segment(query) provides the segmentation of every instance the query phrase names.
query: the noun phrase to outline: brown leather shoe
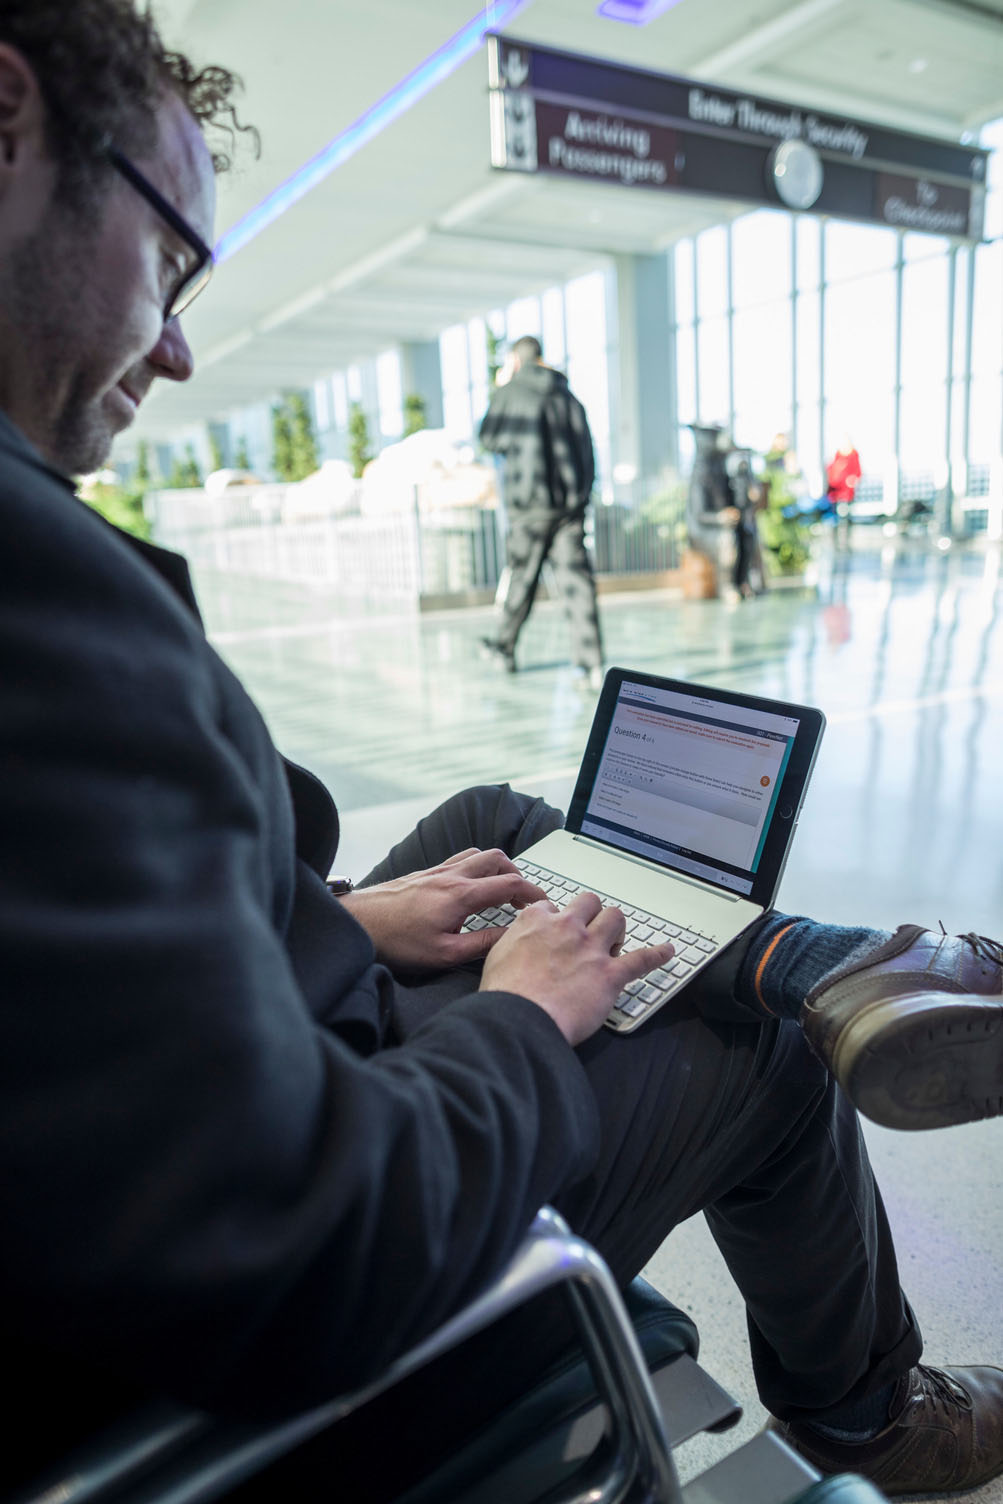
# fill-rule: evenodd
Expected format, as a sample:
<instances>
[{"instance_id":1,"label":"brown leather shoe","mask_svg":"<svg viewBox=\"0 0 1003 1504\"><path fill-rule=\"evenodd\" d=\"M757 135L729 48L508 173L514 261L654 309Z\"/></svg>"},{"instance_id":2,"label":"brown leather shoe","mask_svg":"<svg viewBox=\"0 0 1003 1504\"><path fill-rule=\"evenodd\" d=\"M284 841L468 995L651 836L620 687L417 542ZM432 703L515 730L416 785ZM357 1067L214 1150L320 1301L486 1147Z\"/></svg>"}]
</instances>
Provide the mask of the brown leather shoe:
<instances>
[{"instance_id":1,"label":"brown leather shoe","mask_svg":"<svg viewBox=\"0 0 1003 1504\"><path fill-rule=\"evenodd\" d=\"M934 1368L920 1364L898 1381L888 1412L894 1419L872 1439L858 1443L832 1440L805 1425L771 1420L767 1426L823 1473L855 1472L869 1478L889 1496L972 1489L1003 1472L1003 1370L992 1366Z\"/></svg>"},{"instance_id":2,"label":"brown leather shoe","mask_svg":"<svg viewBox=\"0 0 1003 1504\"><path fill-rule=\"evenodd\" d=\"M905 924L886 942L827 975L808 995L799 1016L806 1038L860 1112L880 1125L907 1130L938 1128L1003 1114L1003 944L972 934L954 937Z\"/></svg>"}]
</instances>

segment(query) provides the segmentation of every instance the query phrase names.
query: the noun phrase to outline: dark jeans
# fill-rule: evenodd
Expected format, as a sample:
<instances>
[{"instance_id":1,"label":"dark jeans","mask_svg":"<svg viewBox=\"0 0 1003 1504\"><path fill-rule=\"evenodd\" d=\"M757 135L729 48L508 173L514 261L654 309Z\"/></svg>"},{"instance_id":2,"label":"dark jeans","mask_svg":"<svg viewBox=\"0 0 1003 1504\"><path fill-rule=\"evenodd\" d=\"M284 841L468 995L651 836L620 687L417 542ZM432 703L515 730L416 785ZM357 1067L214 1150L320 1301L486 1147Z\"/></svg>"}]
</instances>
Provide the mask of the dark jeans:
<instances>
[{"instance_id":1,"label":"dark jeans","mask_svg":"<svg viewBox=\"0 0 1003 1504\"><path fill-rule=\"evenodd\" d=\"M496 638L506 652L514 652L518 636L530 614L544 564L549 560L554 572L555 583L567 615L571 631L573 663L588 668L601 667L602 651L595 580L584 540L584 517L582 513L527 518L514 508L509 513L506 547L510 578L502 610L502 619Z\"/></svg>"},{"instance_id":2,"label":"dark jeans","mask_svg":"<svg viewBox=\"0 0 1003 1504\"><path fill-rule=\"evenodd\" d=\"M763 1404L783 1419L831 1409L863 1397L913 1366L922 1348L918 1328L901 1291L892 1240L854 1110L808 1047L797 1024L785 1021L752 1022L685 994L632 1035L602 1030L579 1049L603 1114L601 1159L588 1179L557 1202L573 1228L598 1247L623 1285L644 1266L677 1223L702 1210L747 1306L753 1362ZM514 856L564 821L559 811L504 786L465 790L428 815L365 879L368 884L428 866L470 846L497 846ZM470 988L471 975L454 972L398 989L397 1021L403 1037L429 1012Z\"/></svg>"},{"instance_id":3,"label":"dark jeans","mask_svg":"<svg viewBox=\"0 0 1003 1504\"><path fill-rule=\"evenodd\" d=\"M915 1364L922 1347L917 1325L900 1289L893 1243L853 1109L807 1047L796 1022L752 1020L726 998L706 998L716 1016L702 1016L695 988L630 1036L600 1030L580 1051L599 1103L603 1126L601 1158L588 1178L555 1203L573 1228L600 1249L622 1285L638 1273L677 1223L702 1210L747 1305L752 1356L759 1390L766 1407L781 1418L823 1413L877 1390ZM299 1460L297 1485L336 1476L346 1497L387 1498L459 1444L504 1403L523 1392L570 1337L565 1307L552 1297L501 1324L400 1385L348 1421ZM436 864L467 846L499 847L513 855L564 822L560 812L503 786L466 790L430 814L364 879L367 884ZM401 1041L427 1015L477 984L470 970L398 983L395 1023ZM267 1480L252 1499L272 1499Z\"/></svg>"}]
</instances>

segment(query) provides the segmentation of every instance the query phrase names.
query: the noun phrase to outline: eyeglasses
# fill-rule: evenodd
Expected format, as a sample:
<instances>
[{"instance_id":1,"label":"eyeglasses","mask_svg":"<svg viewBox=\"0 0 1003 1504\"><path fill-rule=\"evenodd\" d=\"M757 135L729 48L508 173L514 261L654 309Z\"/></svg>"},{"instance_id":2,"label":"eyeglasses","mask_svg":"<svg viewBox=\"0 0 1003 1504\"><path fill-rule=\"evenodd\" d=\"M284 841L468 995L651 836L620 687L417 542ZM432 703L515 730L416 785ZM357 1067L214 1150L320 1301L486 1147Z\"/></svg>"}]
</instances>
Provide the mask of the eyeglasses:
<instances>
[{"instance_id":1,"label":"eyeglasses","mask_svg":"<svg viewBox=\"0 0 1003 1504\"><path fill-rule=\"evenodd\" d=\"M196 260L192 267L181 274L168 295L164 307L165 321L178 317L204 288L210 279L213 269L212 250L134 164L114 147L109 146L106 151L108 161L147 201L172 229L195 253Z\"/></svg>"}]
</instances>

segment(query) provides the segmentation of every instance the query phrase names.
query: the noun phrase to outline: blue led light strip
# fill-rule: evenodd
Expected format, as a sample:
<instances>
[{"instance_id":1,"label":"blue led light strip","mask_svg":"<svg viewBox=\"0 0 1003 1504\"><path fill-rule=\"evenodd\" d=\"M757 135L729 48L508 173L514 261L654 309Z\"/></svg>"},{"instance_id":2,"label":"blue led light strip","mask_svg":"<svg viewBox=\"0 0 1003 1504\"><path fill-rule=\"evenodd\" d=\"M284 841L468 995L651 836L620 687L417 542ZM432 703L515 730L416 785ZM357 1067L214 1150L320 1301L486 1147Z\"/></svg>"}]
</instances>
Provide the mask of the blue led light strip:
<instances>
[{"instance_id":1,"label":"blue led light strip","mask_svg":"<svg viewBox=\"0 0 1003 1504\"><path fill-rule=\"evenodd\" d=\"M596 12L604 18L639 26L644 26L678 2L678 0L603 0Z\"/></svg>"},{"instance_id":2,"label":"blue led light strip","mask_svg":"<svg viewBox=\"0 0 1003 1504\"><path fill-rule=\"evenodd\" d=\"M496 30L511 20L531 0L490 0L481 11L407 76L237 222L221 238L214 251L217 265L231 257L363 146L442 81L479 49L487 32Z\"/></svg>"}]
</instances>

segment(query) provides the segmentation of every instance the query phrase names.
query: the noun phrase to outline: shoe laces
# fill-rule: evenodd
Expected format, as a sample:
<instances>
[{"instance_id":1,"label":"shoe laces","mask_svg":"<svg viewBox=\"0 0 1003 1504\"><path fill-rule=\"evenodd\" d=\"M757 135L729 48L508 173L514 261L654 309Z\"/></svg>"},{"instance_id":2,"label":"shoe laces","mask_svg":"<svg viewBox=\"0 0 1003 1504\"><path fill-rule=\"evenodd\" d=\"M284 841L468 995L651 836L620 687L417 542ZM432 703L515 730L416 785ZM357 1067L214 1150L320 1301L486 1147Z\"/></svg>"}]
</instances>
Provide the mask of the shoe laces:
<instances>
[{"instance_id":1,"label":"shoe laces","mask_svg":"<svg viewBox=\"0 0 1003 1504\"><path fill-rule=\"evenodd\" d=\"M970 931L955 937L970 946L974 953L979 959L1003 965L1003 943ZM938 921L942 934L946 939L948 934L942 922Z\"/></svg>"},{"instance_id":2,"label":"shoe laces","mask_svg":"<svg viewBox=\"0 0 1003 1504\"><path fill-rule=\"evenodd\" d=\"M925 1403L935 1410L941 1409L948 1415L959 1409L970 1411L972 1407L971 1399L966 1389L948 1373L939 1368L919 1364L916 1369L920 1377L920 1388Z\"/></svg>"}]
</instances>

